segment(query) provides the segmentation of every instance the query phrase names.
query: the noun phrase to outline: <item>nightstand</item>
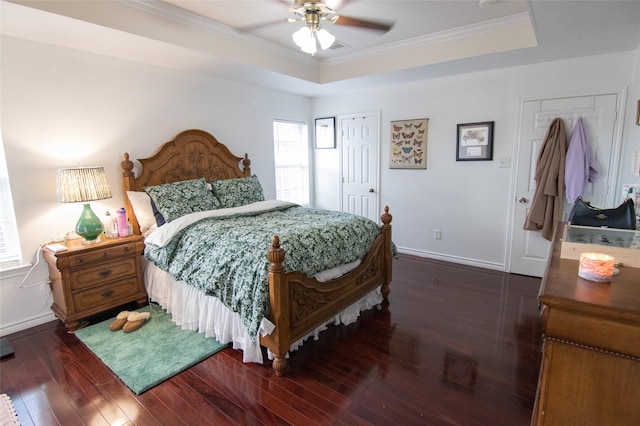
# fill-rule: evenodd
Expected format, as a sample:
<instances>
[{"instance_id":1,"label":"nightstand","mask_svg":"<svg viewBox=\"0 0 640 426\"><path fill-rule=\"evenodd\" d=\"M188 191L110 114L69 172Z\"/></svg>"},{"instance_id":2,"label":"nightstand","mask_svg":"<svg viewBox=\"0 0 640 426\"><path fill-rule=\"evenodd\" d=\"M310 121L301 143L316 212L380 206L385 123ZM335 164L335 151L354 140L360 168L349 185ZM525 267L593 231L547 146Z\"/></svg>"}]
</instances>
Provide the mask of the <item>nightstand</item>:
<instances>
[{"instance_id":1,"label":"nightstand","mask_svg":"<svg viewBox=\"0 0 640 426\"><path fill-rule=\"evenodd\" d=\"M141 258L144 248L141 235L108 239L90 245L83 245L80 239L70 240L67 244L67 250L56 252L44 247L44 258L48 264L53 298L52 310L68 329L74 331L78 326L80 320L136 300L140 306L147 304L147 296L144 286L141 264Z\"/></svg>"}]
</instances>

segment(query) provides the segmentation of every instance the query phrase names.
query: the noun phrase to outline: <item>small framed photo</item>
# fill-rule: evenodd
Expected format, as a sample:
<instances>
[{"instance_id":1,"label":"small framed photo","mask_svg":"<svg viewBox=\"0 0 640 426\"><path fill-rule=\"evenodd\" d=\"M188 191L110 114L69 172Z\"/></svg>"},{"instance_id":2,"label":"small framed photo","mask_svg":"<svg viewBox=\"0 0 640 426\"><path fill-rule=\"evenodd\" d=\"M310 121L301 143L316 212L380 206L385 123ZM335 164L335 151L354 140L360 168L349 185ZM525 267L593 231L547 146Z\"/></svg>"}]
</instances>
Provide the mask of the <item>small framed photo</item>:
<instances>
[{"instance_id":1,"label":"small framed photo","mask_svg":"<svg viewBox=\"0 0 640 426\"><path fill-rule=\"evenodd\" d=\"M335 117L329 117L325 118L319 118L315 119L315 139L316 149L331 149L336 148Z\"/></svg>"},{"instance_id":2,"label":"small framed photo","mask_svg":"<svg viewBox=\"0 0 640 426\"><path fill-rule=\"evenodd\" d=\"M493 141L494 121L489 122L467 123L457 125L457 142L456 161L485 161L492 160L493 152Z\"/></svg>"}]
</instances>

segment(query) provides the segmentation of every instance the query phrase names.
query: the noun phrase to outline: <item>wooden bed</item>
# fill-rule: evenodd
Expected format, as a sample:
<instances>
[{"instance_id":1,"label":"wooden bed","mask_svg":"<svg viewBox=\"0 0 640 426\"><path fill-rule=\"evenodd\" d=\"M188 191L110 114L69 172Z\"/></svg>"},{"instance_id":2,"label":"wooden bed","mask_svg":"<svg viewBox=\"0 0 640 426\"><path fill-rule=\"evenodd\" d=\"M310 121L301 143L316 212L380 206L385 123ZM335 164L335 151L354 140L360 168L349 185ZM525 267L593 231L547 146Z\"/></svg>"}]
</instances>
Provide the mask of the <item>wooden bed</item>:
<instances>
[{"instance_id":1,"label":"wooden bed","mask_svg":"<svg viewBox=\"0 0 640 426\"><path fill-rule=\"evenodd\" d=\"M299 272L285 272L285 251L280 247L278 235L274 235L272 245L264 249L269 261L269 289L270 311L267 318L276 326L271 334L260 337L260 344L268 349L273 355L273 368L277 376L283 375L287 363L286 356L292 343L297 341L380 286L384 307L388 306L389 285L392 279L391 216L386 206L382 218L381 232L359 266L340 278L325 282L320 282ZM140 228L126 191L144 191L144 187L204 177L206 180L251 177L250 161L246 153L244 158L233 155L227 147L210 134L201 130L186 130L177 135L174 139L163 144L152 157L139 160L142 167L138 177L134 177L134 164L126 152L121 165L123 170L125 207L135 233L140 234Z\"/></svg>"}]
</instances>

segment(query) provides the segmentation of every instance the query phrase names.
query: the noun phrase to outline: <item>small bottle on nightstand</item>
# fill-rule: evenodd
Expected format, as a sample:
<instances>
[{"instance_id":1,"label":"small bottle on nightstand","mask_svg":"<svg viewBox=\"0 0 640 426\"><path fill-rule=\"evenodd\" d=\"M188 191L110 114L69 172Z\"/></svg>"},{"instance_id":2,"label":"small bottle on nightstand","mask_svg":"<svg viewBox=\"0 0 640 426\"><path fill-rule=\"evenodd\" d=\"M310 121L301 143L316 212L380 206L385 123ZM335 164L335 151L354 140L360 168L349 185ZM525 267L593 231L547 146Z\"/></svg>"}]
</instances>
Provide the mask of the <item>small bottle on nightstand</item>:
<instances>
[{"instance_id":1,"label":"small bottle on nightstand","mask_svg":"<svg viewBox=\"0 0 640 426\"><path fill-rule=\"evenodd\" d=\"M118 209L117 216L117 224L118 236L123 237L128 236L129 234L129 229L126 214L124 207Z\"/></svg>"},{"instance_id":2,"label":"small bottle on nightstand","mask_svg":"<svg viewBox=\"0 0 640 426\"><path fill-rule=\"evenodd\" d=\"M109 211L106 211L106 212L103 218L103 223L104 233L106 238L111 238L112 236L111 232L112 232L113 227L112 226L112 220L111 215Z\"/></svg>"}]
</instances>

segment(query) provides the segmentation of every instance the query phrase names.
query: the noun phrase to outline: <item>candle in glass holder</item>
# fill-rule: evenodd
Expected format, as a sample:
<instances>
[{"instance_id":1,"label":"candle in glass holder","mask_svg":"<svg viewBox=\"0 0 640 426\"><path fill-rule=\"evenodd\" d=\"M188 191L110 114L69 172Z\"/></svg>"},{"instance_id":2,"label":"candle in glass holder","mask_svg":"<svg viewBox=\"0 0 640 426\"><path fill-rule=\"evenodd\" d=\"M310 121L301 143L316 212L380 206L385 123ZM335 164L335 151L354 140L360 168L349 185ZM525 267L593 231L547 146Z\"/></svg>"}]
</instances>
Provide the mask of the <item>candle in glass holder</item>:
<instances>
[{"instance_id":1,"label":"candle in glass holder","mask_svg":"<svg viewBox=\"0 0 640 426\"><path fill-rule=\"evenodd\" d=\"M584 279L597 282L608 282L612 280L614 269L614 258L609 255L597 253L581 253L580 258L578 276Z\"/></svg>"}]
</instances>

